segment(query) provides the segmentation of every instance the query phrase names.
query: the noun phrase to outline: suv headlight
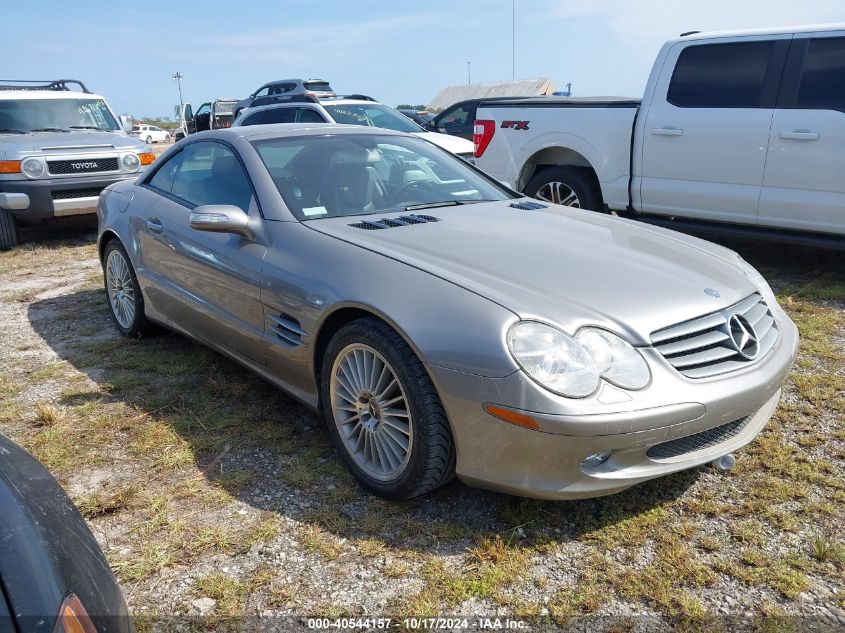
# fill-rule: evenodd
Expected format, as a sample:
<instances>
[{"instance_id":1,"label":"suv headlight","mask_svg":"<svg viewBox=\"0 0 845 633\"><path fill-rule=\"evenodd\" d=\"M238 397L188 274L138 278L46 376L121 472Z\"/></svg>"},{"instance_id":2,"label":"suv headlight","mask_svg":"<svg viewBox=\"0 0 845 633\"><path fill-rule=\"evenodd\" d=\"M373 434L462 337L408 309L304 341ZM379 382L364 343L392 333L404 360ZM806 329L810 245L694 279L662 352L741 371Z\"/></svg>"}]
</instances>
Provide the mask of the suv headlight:
<instances>
[{"instance_id":1,"label":"suv headlight","mask_svg":"<svg viewBox=\"0 0 845 633\"><path fill-rule=\"evenodd\" d=\"M21 170L28 178L38 178L44 175L46 169L44 163L39 159L30 157L21 161Z\"/></svg>"},{"instance_id":2,"label":"suv headlight","mask_svg":"<svg viewBox=\"0 0 845 633\"><path fill-rule=\"evenodd\" d=\"M750 264L746 261L738 254L736 254L737 261L739 266L748 279L752 282L759 291L767 304L773 307L779 305L773 291L768 283L762 275Z\"/></svg>"},{"instance_id":3,"label":"suv headlight","mask_svg":"<svg viewBox=\"0 0 845 633\"><path fill-rule=\"evenodd\" d=\"M133 153L126 153L122 158L122 163L124 168L129 171L135 171L139 169L141 165L141 161L137 154Z\"/></svg>"},{"instance_id":4,"label":"suv headlight","mask_svg":"<svg viewBox=\"0 0 845 633\"><path fill-rule=\"evenodd\" d=\"M552 326L540 322L524 321L513 325L508 334L508 346L516 361L528 375L546 389L563 396L578 398L589 396L597 390L602 379L622 388L632 390L641 389L648 385L651 377L647 363L636 349L617 335L602 329L590 327L583 328L573 337Z\"/></svg>"}]
</instances>

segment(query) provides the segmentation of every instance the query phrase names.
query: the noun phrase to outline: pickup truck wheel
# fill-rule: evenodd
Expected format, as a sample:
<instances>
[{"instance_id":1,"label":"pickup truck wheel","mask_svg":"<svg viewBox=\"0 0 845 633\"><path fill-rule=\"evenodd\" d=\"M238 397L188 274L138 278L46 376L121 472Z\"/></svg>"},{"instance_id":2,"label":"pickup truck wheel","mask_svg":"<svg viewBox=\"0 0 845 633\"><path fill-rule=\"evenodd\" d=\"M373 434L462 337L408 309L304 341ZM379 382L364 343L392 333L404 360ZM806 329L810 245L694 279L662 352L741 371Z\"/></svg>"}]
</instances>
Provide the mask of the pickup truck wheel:
<instances>
[{"instance_id":1,"label":"pickup truck wheel","mask_svg":"<svg viewBox=\"0 0 845 633\"><path fill-rule=\"evenodd\" d=\"M321 403L330 434L344 462L362 486L375 494L394 500L409 499L429 492L447 483L453 477L455 466L455 451L449 423L438 395L422 363L400 335L376 318L364 318L345 325L332 338L325 353L321 373Z\"/></svg>"},{"instance_id":2,"label":"pickup truck wheel","mask_svg":"<svg viewBox=\"0 0 845 633\"><path fill-rule=\"evenodd\" d=\"M526 195L551 203L591 210L601 210L602 206L601 194L597 187L581 169L572 167L549 167L538 172L529 182L524 191Z\"/></svg>"},{"instance_id":3,"label":"pickup truck wheel","mask_svg":"<svg viewBox=\"0 0 845 633\"><path fill-rule=\"evenodd\" d=\"M7 209L0 209L0 251L8 250L19 244L20 240L15 217L13 213Z\"/></svg>"}]
</instances>

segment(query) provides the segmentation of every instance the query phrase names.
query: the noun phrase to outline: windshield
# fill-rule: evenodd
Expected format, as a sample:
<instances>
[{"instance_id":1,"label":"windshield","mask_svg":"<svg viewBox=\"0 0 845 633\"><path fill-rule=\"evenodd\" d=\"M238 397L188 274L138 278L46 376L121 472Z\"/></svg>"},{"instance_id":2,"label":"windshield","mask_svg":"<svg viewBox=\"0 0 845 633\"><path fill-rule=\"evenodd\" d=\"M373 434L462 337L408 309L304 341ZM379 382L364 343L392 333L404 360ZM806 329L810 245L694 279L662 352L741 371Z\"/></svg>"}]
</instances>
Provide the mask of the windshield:
<instances>
[{"instance_id":1,"label":"windshield","mask_svg":"<svg viewBox=\"0 0 845 633\"><path fill-rule=\"evenodd\" d=\"M424 140L413 137L363 134L284 138L255 141L254 146L289 209L301 220L391 212L413 212L423 208L460 205L483 201L511 199L511 194L472 168L464 161Z\"/></svg>"},{"instance_id":2,"label":"windshield","mask_svg":"<svg viewBox=\"0 0 845 633\"><path fill-rule=\"evenodd\" d=\"M116 120L102 99L69 99L18 99L0 100L0 128L25 132L43 130L99 129L116 132L120 129Z\"/></svg>"},{"instance_id":3,"label":"windshield","mask_svg":"<svg viewBox=\"0 0 845 633\"><path fill-rule=\"evenodd\" d=\"M323 104L324 108L328 111L336 123L375 127L410 133L417 133L423 130L419 126L397 111L387 106L380 104Z\"/></svg>"}]
</instances>

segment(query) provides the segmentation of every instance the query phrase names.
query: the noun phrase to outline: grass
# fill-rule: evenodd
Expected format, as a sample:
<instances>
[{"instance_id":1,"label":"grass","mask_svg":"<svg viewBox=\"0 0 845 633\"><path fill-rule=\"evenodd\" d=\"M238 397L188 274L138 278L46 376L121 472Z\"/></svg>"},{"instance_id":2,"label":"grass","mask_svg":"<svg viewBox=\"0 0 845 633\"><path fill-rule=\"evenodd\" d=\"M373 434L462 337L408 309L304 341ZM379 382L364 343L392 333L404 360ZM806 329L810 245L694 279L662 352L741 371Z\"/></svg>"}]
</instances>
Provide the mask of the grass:
<instances>
[{"instance_id":1,"label":"grass","mask_svg":"<svg viewBox=\"0 0 845 633\"><path fill-rule=\"evenodd\" d=\"M115 335L104 310L98 269L85 276L76 290L45 300L32 271L70 270L95 256L92 244L57 243L48 248L31 246L0 254L0 281L26 280L26 288L2 293L1 301L27 313L34 331L5 350L0 370L0 425L68 485L79 508L105 542L109 559L135 610L189 612L191 600L205 596L215 600L214 618L275 609L312 614L354 614L337 596L348 583L372 583L374 595L390 587L377 610L371 596L361 608L398 614L433 615L460 611L465 604L559 624L579 616L606 612L615 603L707 627L710 589L724 580L741 588L735 597L748 610L777 625L783 615L801 609L801 593L819 586L841 585L845 566L842 538L836 528L845 522L845 280L840 259L805 252L783 267L784 253L761 251L742 254L776 276L775 290L802 334L800 354L775 417L758 439L740 452L737 466L730 474L681 473L605 499L552 503L484 493L456 485L417 501L399 504L378 500L360 491L331 449L320 420L244 370L200 346L172 334L132 341ZM160 586L175 587L171 602L160 606L154 598ZM176 576L192 579L184 586L171 583ZM51 347L60 357L43 363ZM365 580L350 575L365 570ZM845 609L841 592L835 603Z\"/></svg>"}]
</instances>

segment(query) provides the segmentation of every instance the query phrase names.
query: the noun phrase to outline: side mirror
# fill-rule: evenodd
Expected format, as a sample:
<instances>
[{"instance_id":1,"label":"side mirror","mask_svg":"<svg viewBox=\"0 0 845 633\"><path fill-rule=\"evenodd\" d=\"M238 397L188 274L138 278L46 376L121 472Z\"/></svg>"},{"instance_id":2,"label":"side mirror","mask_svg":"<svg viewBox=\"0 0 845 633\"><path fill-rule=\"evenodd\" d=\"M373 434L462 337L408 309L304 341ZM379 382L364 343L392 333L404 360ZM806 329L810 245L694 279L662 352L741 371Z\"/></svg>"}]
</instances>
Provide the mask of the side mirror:
<instances>
[{"instance_id":1,"label":"side mirror","mask_svg":"<svg viewBox=\"0 0 845 633\"><path fill-rule=\"evenodd\" d=\"M128 132L132 130L133 126L133 122L132 118L126 115L120 115L119 118L121 128L124 132Z\"/></svg>"},{"instance_id":2,"label":"side mirror","mask_svg":"<svg viewBox=\"0 0 845 633\"><path fill-rule=\"evenodd\" d=\"M202 205L195 208L189 215L189 225L196 230L221 233L235 233L247 238L252 238L253 233L250 227L250 217L240 208L233 205Z\"/></svg>"},{"instance_id":3,"label":"side mirror","mask_svg":"<svg viewBox=\"0 0 845 633\"><path fill-rule=\"evenodd\" d=\"M30 205L30 199L28 195L23 193L0 193L0 208L11 210L22 210L27 209Z\"/></svg>"}]
</instances>

